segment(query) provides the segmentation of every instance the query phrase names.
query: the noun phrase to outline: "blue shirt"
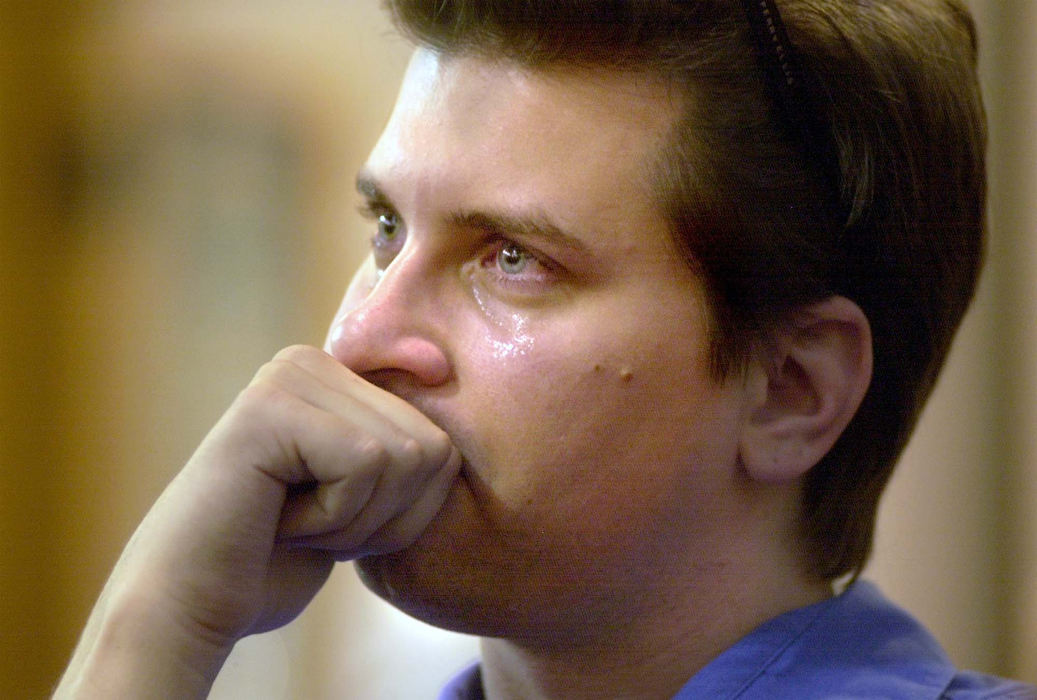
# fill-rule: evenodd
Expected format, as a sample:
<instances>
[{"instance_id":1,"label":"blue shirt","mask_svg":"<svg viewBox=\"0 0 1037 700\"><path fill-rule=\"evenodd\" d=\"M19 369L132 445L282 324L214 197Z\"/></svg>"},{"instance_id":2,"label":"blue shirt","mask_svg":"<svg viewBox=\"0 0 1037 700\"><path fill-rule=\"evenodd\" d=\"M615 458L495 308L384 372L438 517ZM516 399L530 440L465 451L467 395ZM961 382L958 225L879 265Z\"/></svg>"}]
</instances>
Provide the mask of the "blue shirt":
<instances>
[{"instance_id":1,"label":"blue shirt","mask_svg":"<svg viewBox=\"0 0 1037 700\"><path fill-rule=\"evenodd\" d=\"M856 582L843 593L828 600L789 612L763 624L705 666L674 696L673 700L727 699L754 700L830 698L977 700L981 698L1037 700L1036 687L981 674L958 671L929 632L907 613L890 602L869 582ZM440 700L482 700L479 666L473 666L452 681L440 696Z\"/></svg>"}]
</instances>

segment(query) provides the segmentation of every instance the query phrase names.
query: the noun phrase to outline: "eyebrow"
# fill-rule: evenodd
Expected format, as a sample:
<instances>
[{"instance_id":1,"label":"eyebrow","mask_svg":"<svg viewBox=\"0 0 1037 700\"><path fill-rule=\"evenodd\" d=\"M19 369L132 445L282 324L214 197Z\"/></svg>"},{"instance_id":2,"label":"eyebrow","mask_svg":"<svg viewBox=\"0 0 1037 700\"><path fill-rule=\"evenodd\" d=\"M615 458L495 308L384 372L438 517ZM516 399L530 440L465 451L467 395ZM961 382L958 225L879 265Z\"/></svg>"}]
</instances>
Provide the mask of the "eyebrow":
<instances>
[{"instance_id":1,"label":"eyebrow","mask_svg":"<svg viewBox=\"0 0 1037 700\"><path fill-rule=\"evenodd\" d=\"M361 170L356 177L356 190L372 203L390 205L391 201L378 184L374 177L369 174L366 170Z\"/></svg>"},{"instance_id":2,"label":"eyebrow","mask_svg":"<svg viewBox=\"0 0 1037 700\"><path fill-rule=\"evenodd\" d=\"M517 238L521 241L530 239L539 240L575 253L587 253L587 246L579 237L567 232L553 222L545 215L538 213L530 214L515 214L498 211L463 211L454 213L451 217L451 223L456 226L479 230L505 238Z\"/></svg>"},{"instance_id":3,"label":"eyebrow","mask_svg":"<svg viewBox=\"0 0 1037 700\"><path fill-rule=\"evenodd\" d=\"M534 212L530 214L518 214L502 211L484 210L454 211L449 217L449 221L453 226L479 230L506 238L532 239L539 240L576 253L586 253L588 248L581 238L563 229L542 212ZM363 170L356 176L356 190L372 203L392 208L392 202L377 181L369 172Z\"/></svg>"}]
</instances>

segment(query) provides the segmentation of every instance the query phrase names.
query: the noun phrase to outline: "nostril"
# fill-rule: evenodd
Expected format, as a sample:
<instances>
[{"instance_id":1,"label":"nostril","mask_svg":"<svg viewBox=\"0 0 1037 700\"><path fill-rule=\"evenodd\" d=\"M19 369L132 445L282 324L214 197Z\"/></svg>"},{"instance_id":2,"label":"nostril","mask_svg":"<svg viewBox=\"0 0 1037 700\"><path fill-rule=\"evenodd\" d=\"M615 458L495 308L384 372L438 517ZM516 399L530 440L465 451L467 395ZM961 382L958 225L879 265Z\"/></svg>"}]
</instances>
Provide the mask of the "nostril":
<instances>
[{"instance_id":1,"label":"nostril","mask_svg":"<svg viewBox=\"0 0 1037 700\"><path fill-rule=\"evenodd\" d=\"M437 386L447 383L451 377L451 367L442 347L428 338L415 336L396 338L388 353L392 359L389 368L404 371L413 375L420 384L427 386Z\"/></svg>"},{"instance_id":2,"label":"nostril","mask_svg":"<svg viewBox=\"0 0 1037 700\"><path fill-rule=\"evenodd\" d=\"M355 277L329 330L327 345L328 352L351 371L364 376L377 372L391 372L410 384L428 386L439 385L449 380L452 372L445 348L450 336L445 330L450 324L440 310L440 296L430 284L430 265L419 255L396 257L390 269L370 291L362 287L372 279L372 268Z\"/></svg>"},{"instance_id":3,"label":"nostril","mask_svg":"<svg viewBox=\"0 0 1037 700\"><path fill-rule=\"evenodd\" d=\"M384 376L411 375L410 382L426 386L437 386L449 381L452 370L443 347L425 332L409 323L404 323L383 313L372 313L370 309L364 309L343 316L335 321L330 329L326 346L327 351L346 367L378 385Z\"/></svg>"}]
</instances>

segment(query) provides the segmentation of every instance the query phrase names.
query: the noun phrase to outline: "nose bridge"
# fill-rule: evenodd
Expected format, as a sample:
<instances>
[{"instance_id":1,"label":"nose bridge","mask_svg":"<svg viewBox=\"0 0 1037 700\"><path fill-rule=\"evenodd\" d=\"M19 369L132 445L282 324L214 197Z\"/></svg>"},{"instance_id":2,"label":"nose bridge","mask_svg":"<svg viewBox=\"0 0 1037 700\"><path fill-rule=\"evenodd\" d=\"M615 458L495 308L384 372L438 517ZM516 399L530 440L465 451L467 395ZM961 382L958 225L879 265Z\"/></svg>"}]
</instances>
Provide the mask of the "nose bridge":
<instances>
[{"instance_id":1,"label":"nose bridge","mask_svg":"<svg viewBox=\"0 0 1037 700\"><path fill-rule=\"evenodd\" d=\"M359 293L355 304L349 309L349 299L333 323L329 336L329 351L347 367L360 374L393 370L413 375L421 384L434 385L447 381L451 371L440 335L435 332L437 325L436 304L432 303L432 281L419 257L408 252L403 252L384 272L366 294Z\"/></svg>"}]
</instances>

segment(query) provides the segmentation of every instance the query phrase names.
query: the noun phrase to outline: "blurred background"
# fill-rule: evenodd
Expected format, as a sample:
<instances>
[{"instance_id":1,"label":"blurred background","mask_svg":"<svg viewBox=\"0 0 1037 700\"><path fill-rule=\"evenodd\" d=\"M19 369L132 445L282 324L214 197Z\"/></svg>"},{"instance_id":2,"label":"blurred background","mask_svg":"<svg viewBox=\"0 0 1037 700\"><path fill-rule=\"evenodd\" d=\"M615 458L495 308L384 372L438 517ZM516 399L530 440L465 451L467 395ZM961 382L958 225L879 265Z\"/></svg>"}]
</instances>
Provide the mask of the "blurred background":
<instances>
[{"instance_id":1,"label":"blurred background","mask_svg":"<svg viewBox=\"0 0 1037 700\"><path fill-rule=\"evenodd\" d=\"M375 0L4 0L0 5L0 645L0 697L43 697L52 689L117 553L147 508L257 367L287 343L322 344L326 324L366 245L351 182L390 109L410 49L393 35ZM972 0L982 33L984 83L991 120L991 247L981 293L915 438L883 503L876 557L867 574L928 623L959 664L1037 682L1037 290L1037 1ZM301 618L284 630L246 640L237 648L212 695L217 698L433 698L439 685L476 655L475 642L415 623L365 593L345 565Z\"/></svg>"}]
</instances>

